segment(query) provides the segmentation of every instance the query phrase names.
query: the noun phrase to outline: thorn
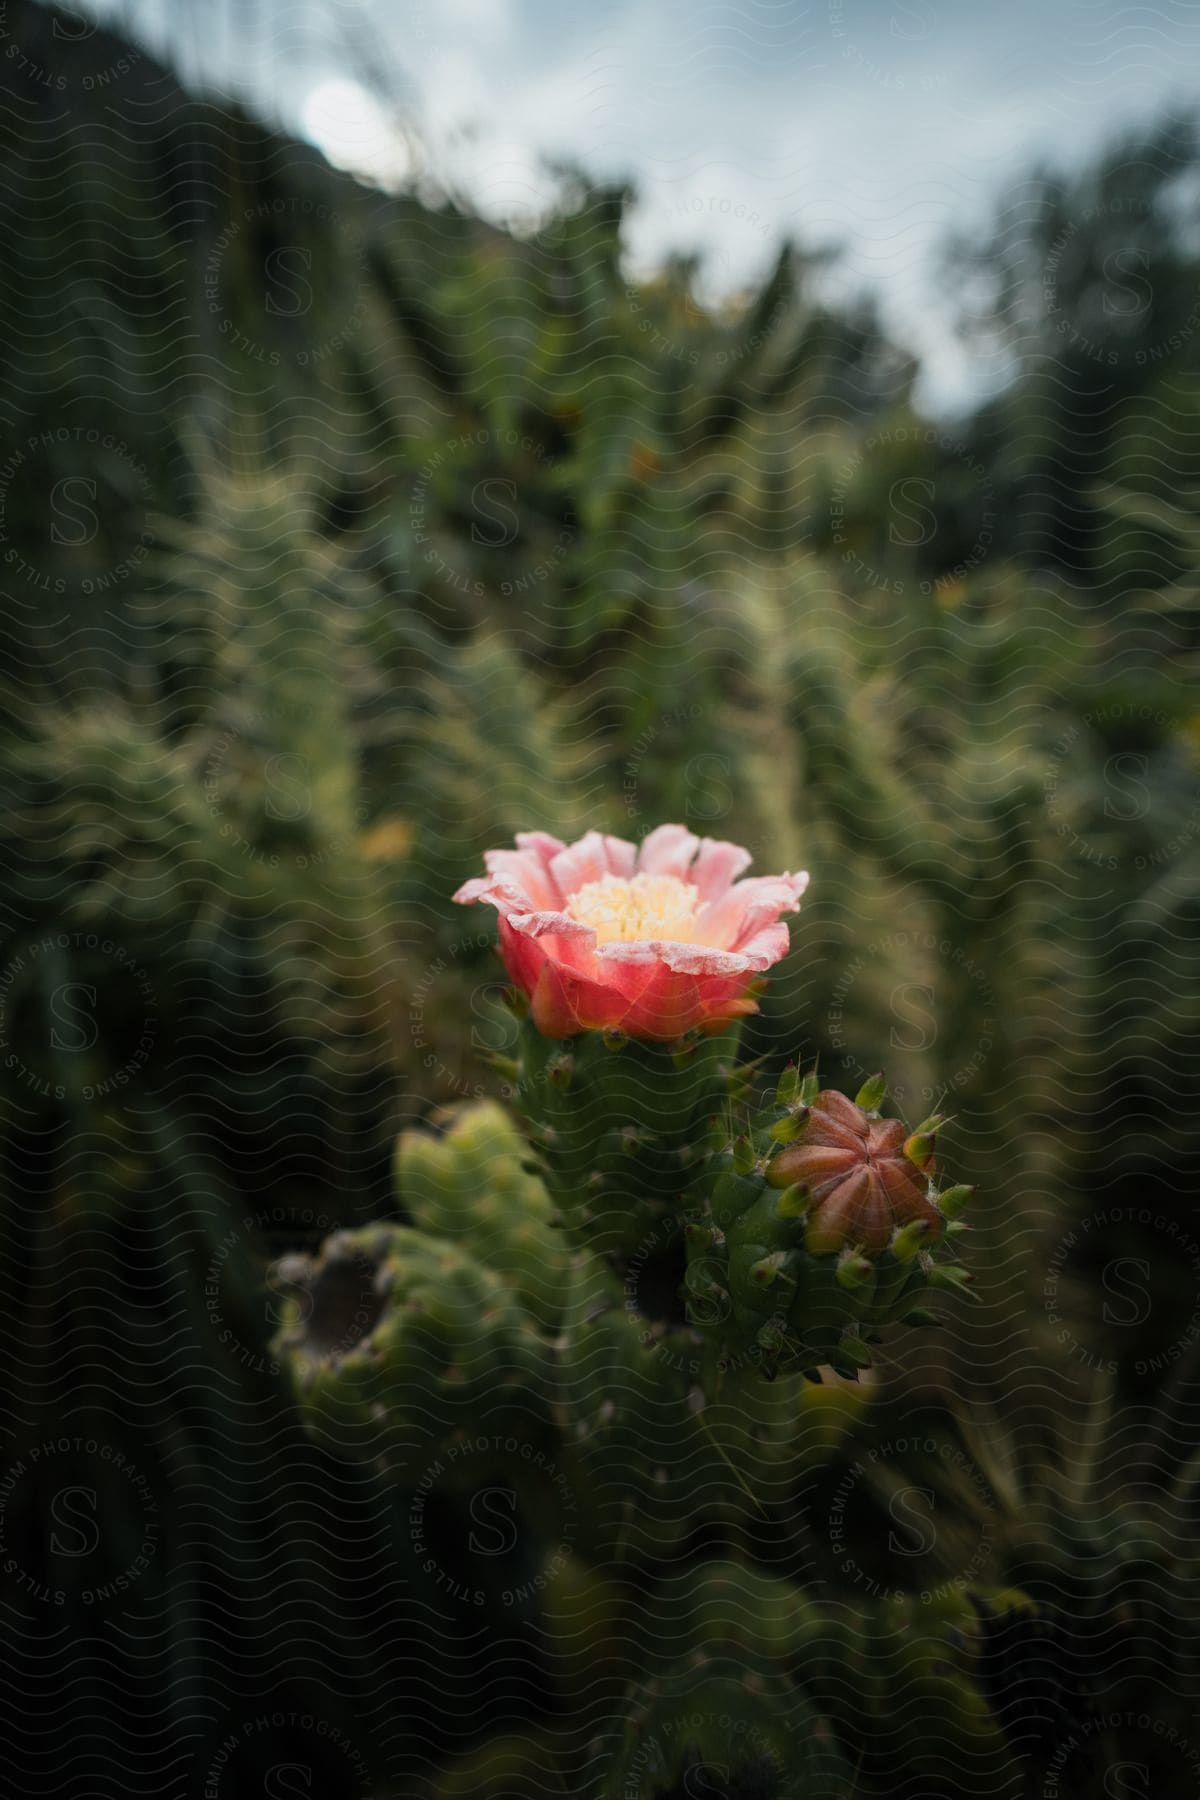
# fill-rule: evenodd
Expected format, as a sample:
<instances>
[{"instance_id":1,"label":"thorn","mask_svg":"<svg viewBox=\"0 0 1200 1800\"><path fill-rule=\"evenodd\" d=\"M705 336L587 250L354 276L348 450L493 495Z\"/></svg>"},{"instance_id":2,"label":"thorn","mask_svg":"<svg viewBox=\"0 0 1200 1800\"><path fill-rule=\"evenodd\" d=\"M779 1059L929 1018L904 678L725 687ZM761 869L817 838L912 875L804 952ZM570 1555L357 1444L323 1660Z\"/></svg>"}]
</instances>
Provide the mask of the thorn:
<instances>
[{"instance_id":1,"label":"thorn","mask_svg":"<svg viewBox=\"0 0 1200 1800\"><path fill-rule=\"evenodd\" d=\"M959 1264L935 1264L928 1272L927 1278L931 1287L963 1291L974 1285L975 1277Z\"/></svg>"}]
</instances>

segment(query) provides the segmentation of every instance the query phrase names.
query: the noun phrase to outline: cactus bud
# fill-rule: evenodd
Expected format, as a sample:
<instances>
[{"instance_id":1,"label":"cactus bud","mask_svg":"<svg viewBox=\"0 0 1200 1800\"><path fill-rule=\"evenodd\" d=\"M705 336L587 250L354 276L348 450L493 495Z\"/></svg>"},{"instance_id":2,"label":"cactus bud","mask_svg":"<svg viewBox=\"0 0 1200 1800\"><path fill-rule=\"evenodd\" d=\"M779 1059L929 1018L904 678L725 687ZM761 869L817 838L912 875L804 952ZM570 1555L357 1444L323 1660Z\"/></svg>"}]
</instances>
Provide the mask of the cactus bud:
<instances>
[{"instance_id":1,"label":"cactus bud","mask_svg":"<svg viewBox=\"0 0 1200 1800\"><path fill-rule=\"evenodd\" d=\"M783 1190L776 1204L776 1213L779 1218L787 1220L802 1220L807 1216L811 1198L808 1189L801 1184L794 1184ZM768 1182L771 1173L768 1169Z\"/></svg>"},{"instance_id":2,"label":"cactus bud","mask_svg":"<svg viewBox=\"0 0 1200 1800\"><path fill-rule=\"evenodd\" d=\"M977 1189L972 1185L960 1184L944 1190L937 1198L937 1205L945 1219L955 1220L970 1202Z\"/></svg>"},{"instance_id":3,"label":"cactus bud","mask_svg":"<svg viewBox=\"0 0 1200 1800\"><path fill-rule=\"evenodd\" d=\"M796 1141L804 1131L808 1116L808 1108L798 1108L785 1114L770 1128L769 1135L774 1142L786 1144Z\"/></svg>"},{"instance_id":4,"label":"cactus bud","mask_svg":"<svg viewBox=\"0 0 1200 1800\"><path fill-rule=\"evenodd\" d=\"M903 1153L918 1169L925 1171L931 1167L934 1157L936 1140L932 1134L922 1129L908 1137L903 1146Z\"/></svg>"},{"instance_id":5,"label":"cactus bud","mask_svg":"<svg viewBox=\"0 0 1200 1800\"><path fill-rule=\"evenodd\" d=\"M754 1169L757 1159L754 1146L747 1137L739 1137L732 1146L732 1157L734 1170L737 1175L747 1175Z\"/></svg>"},{"instance_id":6,"label":"cactus bud","mask_svg":"<svg viewBox=\"0 0 1200 1800\"><path fill-rule=\"evenodd\" d=\"M874 1266L869 1259L859 1253L849 1252L842 1255L839 1260L836 1272L837 1281L843 1288L852 1291L862 1286L875 1272Z\"/></svg>"},{"instance_id":7,"label":"cactus bud","mask_svg":"<svg viewBox=\"0 0 1200 1800\"><path fill-rule=\"evenodd\" d=\"M698 1214L698 1223L720 1227L714 1240L688 1233L687 1256L720 1274L728 1298L718 1318L689 1310L690 1321L715 1339L721 1355L753 1344L766 1353L761 1366L766 1376L826 1364L855 1382L881 1327L901 1318L918 1319L913 1303L929 1284L937 1240L950 1236L952 1221L942 1214L931 1177L913 1164L911 1150L932 1160L932 1136L925 1138L832 1090L812 1093L812 1075L797 1087L791 1070L780 1083L781 1099L763 1109L729 1151L689 1178L689 1193L694 1203L707 1186L708 1207ZM860 1098L883 1099L877 1083L860 1091ZM805 1108L802 1130L792 1135L799 1106ZM933 1285L959 1286L962 1271ZM853 1342L846 1349L841 1334L848 1328ZM951 1210L963 1196L951 1188ZM768 1313L773 1332L762 1335Z\"/></svg>"},{"instance_id":8,"label":"cactus bud","mask_svg":"<svg viewBox=\"0 0 1200 1800\"><path fill-rule=\"evenodd\" d=\"M863 1338L853 1333L847 1333L840 1339L839 1350L856 1368L865 1369L871 1365L872 1358L870 1348Z\"/></svg>"},{"instance_id":9,"label":"cactus bud","mask_svg":"<svg viewBox=\"0 0 1200 1800\"><path fill-rule=\"evenodd\" d=\"M870 1113L877 1113L886 1095L886 1078L882 1071L868 1079L859 1090L855 1098L855 1105Z\"/></svg>"},{"instance_id":10,"label":"cactus bud","mask_svg":"<svg viewBox=\"0 0 1200 1800\"><path fill-rule=\"evenodd\" d=\"M797 1102L801 1081L797 1064L789 1064L780 1077L775 1092L776 1103L782 1107L790 1107Z\"/></svg>"},{"instance_id":11,"label":"cactus bud","mask_svg":"<svg viewBox=\"0 0 1200 1800\"><path fill-rule=\"evenodd\" d=\"M904 1128L899 1121L878 1119L833 1089L819 1094L812 1102L803 1140L781 1149L768 1168L767 1183L778 1188L800 1182L811 1191L809 1248L816 1254L836 1250L850 1242L868 1250L886 1249L896 1225L926 1219L931 1236L938 1231L942 1220L905 1159Z\"/></svg>"},{"instance_id":12,"label":"cactus bud","mask_svg":"<svg viewBox=\"0 0 1200 1800\"><path fill-rule=\"evenodd\" d=\"M927 1218L917 1218L897 1230L890 1246L892 1255L901 1263L910 1263L923 1246L930 1232L930 1224Z\"/></svg>"}]
</instances>

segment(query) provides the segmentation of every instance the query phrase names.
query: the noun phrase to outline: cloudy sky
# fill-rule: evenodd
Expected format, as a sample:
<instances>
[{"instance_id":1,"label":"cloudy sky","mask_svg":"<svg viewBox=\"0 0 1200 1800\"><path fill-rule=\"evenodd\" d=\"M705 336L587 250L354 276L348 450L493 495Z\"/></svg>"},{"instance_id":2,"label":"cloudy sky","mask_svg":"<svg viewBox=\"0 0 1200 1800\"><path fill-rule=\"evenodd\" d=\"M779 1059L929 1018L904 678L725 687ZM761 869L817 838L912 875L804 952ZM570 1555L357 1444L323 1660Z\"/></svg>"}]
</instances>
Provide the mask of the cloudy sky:
<instances>
[{"instance_id":1,"label":"cloudy sky","mask_svg":"<svg viewBox=\"0 0 1200 1800\"><path fill-rule=\"evenodd\" d=\"M586 7L519 0L92 0L95 14L123 20L156 49L216 86L239 87L339 160L399 183L418 165L500 220L535 217L550 190L545 159L572 159L602 174L632 177L642 197L629 232L632 264L646 269L669 248L705 250L713 289L734 288L763 269L782 235L843 251L840 280L876 290L891 328L925 358L924 401L944 411L984 388L997 372L967 364L951 338L937 292L935 249L950 226L971 226L1035 154L1080 161L1114 128L1200 94L1200 5L1188 0L1123 5L1115 0L590 0ZM397 97L382 105L369 90Z\"/></svg>"}]
</instances>

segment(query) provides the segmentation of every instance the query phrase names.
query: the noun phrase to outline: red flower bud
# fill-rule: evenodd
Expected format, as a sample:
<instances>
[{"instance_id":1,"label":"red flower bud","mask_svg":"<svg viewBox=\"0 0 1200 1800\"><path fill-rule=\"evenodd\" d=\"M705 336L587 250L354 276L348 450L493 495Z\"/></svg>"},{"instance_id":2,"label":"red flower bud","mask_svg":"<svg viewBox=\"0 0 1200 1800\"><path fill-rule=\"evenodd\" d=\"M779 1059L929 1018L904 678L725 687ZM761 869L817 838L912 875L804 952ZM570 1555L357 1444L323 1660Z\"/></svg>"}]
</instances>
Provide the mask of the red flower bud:
<instances>
[{"instance_id":1,"label":"red flower bud","mask_svg":"<svg viewBox=\"0 0 1200 1800\"><path fill-rule=\"evenodd\" d=\"M817 1253L832 1251L849 1244L877 1253L888 1247L897 1228L919 1221L927 1223L929 1242L939 1233L941 1217L927 1195L927 1184L905 1152L907 1133L902 1121L874 1117L836 1090L821 1092L813 1102L801 1140L784 1148L772 1159L766 1179L774 1187L802 1186L809 1192L808 1246Z\"/></svg>"}]
</instances>

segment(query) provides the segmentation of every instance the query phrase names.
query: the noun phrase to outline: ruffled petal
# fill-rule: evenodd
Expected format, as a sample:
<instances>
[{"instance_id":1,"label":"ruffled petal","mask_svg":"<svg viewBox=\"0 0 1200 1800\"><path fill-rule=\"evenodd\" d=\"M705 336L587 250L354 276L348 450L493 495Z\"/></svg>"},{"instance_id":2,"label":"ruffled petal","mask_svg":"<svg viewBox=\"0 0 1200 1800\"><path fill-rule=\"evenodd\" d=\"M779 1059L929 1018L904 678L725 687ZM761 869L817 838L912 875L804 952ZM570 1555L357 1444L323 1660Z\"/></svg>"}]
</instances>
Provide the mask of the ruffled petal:
<instances>
[{"instance_id":1,"label":"ruffled petal","mask_svg":"<svg viewBox=\"0 0 1200 1800\"><path fill-rule=\"evenodd\" d=\"M731 948L739 948L763 926L776 922L782 912L795 911L808 883L807 872L751 878L737 882L718 900L702 908L698 917L698 927L712 942Z\"/></svg>"},{"instance_id":2,"label":"ruffled petal","mask_svg":"<svg viewBox=\"0 0 1200 1800\"><path fill-rule=\"evenodd\" d=\"M692 862L700 846L700 840L683 826L669 824L658 827L643 840L637 856L637 872L652 875L670 875L682 880L687 879Z\"/></svg>"},{"instance_id":3,"label":"ruffled petal","mask_svg":"<svg viewBox=\"0 0 1200 1800\"><path fill-rule=\"evenodd\" d=\"M485 852L486 877L470 879L458 889L453 897L456 902L467 904L482 901L525 912L560 906L560 899L542 858L532 849L496 849Z\"/></svg>"},{"instance_id":4,"label":"ruffled petal","mask_svg":"<svg viewBox=\"0 0 1200 1800\"><path fill-rule=\"evenodd\" d=\"M707 945L673 940L655 939L640 941L614 941L598 947L597 956L605 962L627 962L633 964L659 963L673 971L701 975L751 975L770 965L744 953L724 950Z\"/></svg>"},{"instance_id":5,"label":"ruffled petal","mask_svg":"<svg viewBox=\"0 0 1200 1800\"><path fill-rule=\"evenodd\" d=\"M573 845L561 849L549 860L549 870L558 887L560 899L566 900L581 887L611 874L626 879L633 873L636 847L628 841L591 831Z\"/></svg>"},{"instance_id":6,"label":"ruffled petal","mask_svg":"<svg viewBox=\"0 0 1200 1800\"><path fill-rule=\"evenodd\" d=\"M720 840L702 839L688 878L699 892L701 904L712 903L723 898L733 882L749 867L754 858L749 851L734 843Z\"/></svg>"}]
</instances>

